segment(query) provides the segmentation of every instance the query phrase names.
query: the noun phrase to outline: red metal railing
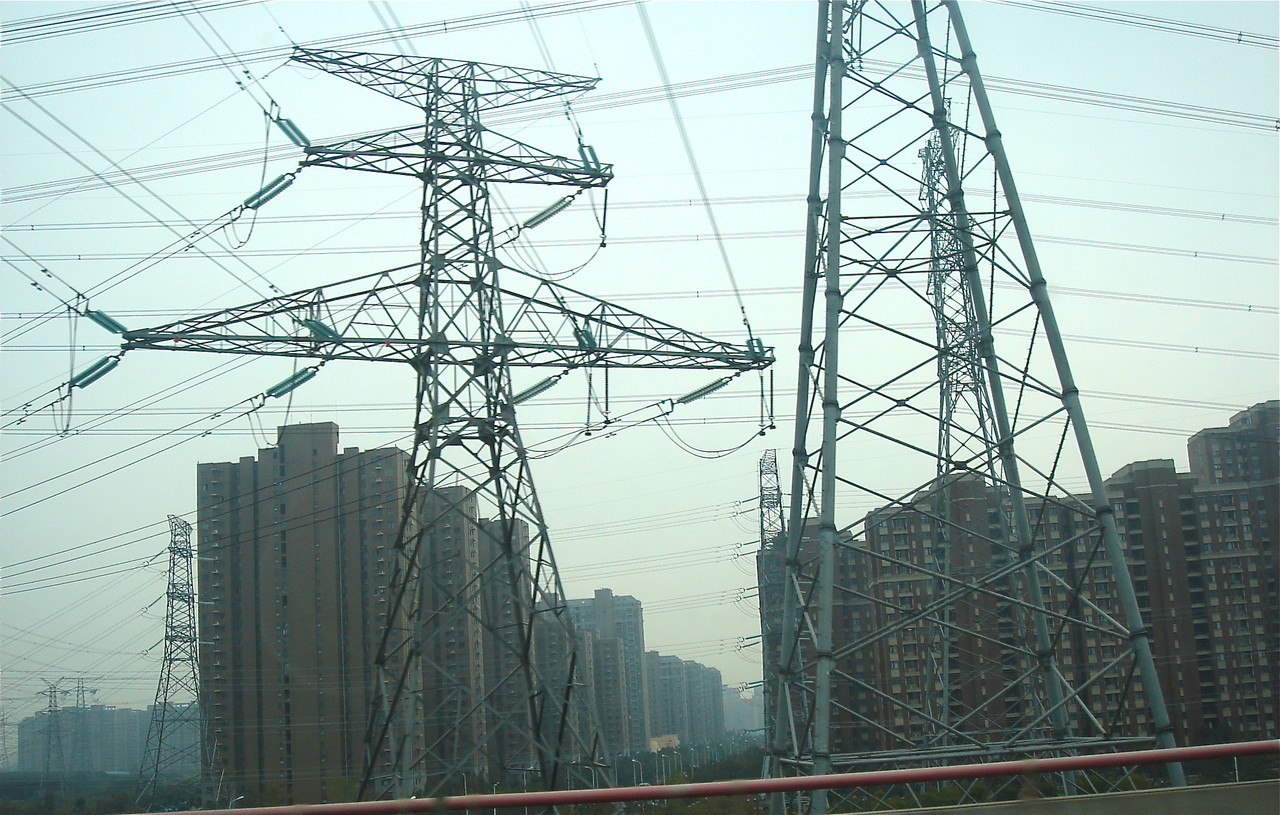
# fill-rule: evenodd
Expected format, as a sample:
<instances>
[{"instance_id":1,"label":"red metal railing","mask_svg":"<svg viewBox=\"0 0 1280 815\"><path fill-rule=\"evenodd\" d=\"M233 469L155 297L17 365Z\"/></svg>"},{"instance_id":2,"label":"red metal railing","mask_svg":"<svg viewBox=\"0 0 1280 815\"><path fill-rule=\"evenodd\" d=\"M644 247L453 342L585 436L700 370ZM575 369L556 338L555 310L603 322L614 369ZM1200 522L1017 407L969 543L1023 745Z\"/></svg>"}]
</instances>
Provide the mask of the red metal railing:
<instances>
[{"instance_id":1,"label":"red metal railing","mask_svg":"<svg viewBox=\"0 0 1280 815\"><path fill-rule=\"evenodd\" d=\"M1010 776L1076 770L1087 770L1280 753L1280 739L1202 746L974 764L810 776L709 782L672 785L468 795L439 798L276 806L231 810L191 810L184 815L212 815L216 813L244 813L248 815L393 815L451 810L490 810L506 808L657 800L675 798L695 798L859 787Z\"/></svg>"}]
</instances>

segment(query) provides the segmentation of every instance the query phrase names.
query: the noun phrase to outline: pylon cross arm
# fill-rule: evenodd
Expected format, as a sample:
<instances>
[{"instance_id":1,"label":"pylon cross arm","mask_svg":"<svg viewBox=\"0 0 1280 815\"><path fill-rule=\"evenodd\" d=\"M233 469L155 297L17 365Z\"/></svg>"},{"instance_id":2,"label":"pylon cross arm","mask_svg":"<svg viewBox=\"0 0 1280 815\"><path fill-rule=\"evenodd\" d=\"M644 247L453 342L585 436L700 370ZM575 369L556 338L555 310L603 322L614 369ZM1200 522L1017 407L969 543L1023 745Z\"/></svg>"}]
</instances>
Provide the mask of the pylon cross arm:
<instances>
[{"instance_id":1,"label":"pylon cross arm","mask_svg":"<svg viewBox=\"0 0 1280 815\"><path fill-rule=\"evenodd\" d=\"M773 351L757 343L741 345L715 340L553 282L522 274L509 275L516 286L497 287L508 323L489 340L429 337L421 333L415 308L422 274L420 264L412 264L152 328L125 332L123 350L150 349L412 363L431 353L463 364L485 356L510 366L568 368L601 365L614 367L745 371L767 367L774 360ZM437 271L437 285L471 287L476 279L461 269Z\"/></svg>"},{"instance_id":2,"label":"pylon cross arm","mask_svg":"<svg viewBox=\"0 0 1280 815\"><path fill-rule=\"evenodd\" d=\"M490 109L584 92L595 87L600 79L538 70L438 58L297 48L291 58L418 107L426 109L443 97L476 98L480 109Z\"/></svg>"},{"instance_id":3,"label":"pylon cross arm","mask_svg":"<svg viewBox=\"0 0 1280 815\"><path fill-rule=\"evenodd\" d=\"M338 143L306 148L304 166L319 166L473 183L481 179L494 182L566 185L582 188L604 187L613 177L612 165L587 163L553 154L509 138L490 130L485 130L485 144L463 143L433 134L428 138L426 125L391 130Z\"/></svg>"}]
</instances>

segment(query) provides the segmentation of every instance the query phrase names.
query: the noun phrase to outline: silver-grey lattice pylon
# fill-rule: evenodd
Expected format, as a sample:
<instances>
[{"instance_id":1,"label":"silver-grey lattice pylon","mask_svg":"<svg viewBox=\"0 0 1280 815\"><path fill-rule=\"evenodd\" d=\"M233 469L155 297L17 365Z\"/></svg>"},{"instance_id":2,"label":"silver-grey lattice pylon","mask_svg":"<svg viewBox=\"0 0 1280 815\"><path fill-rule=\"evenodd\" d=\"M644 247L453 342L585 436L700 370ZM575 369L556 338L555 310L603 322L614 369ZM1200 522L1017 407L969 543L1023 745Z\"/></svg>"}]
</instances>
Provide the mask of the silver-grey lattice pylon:
<instances>
[{"instance_id":1,"label":"silver-grey lattice pylon","mask_svg":"<svg viewBox=\"0 0 1280 815\"><path fill-rule=\"evenodd\" d=\"M125 333L125 349L149 348L407 364L417 375L415 433L410 457L412 476L396 541L377 670L362 797L425 796L487 788L490 783L549 788L608 783L613 775L601 747L551 546L516 420L518 404L539 394L575 368L694 369L722 371L725 379L772 363L772 352L750 338L742 346L710 339L505 265L499 260L489 202L493 184L513 183L583 190L605 186L613 172L582 145L579 158L564 158L503 136L483 125L485 111L587 91L597 80L533 70L442 59L298 49L293 58L410 104L419 109L424 123L340 144L308 147L304 164L407 176L422 184L421 257L414 263L151 329ZM556 373L516 393L512 386L513 369L550 368ZM316 365L289 383L314 374Z\"/></svg>"},{"instance_id":2,"label":"silver-grey lattice pylon","mask_svg":"<svg viewBox=\"0 0 1280 815\"><path fill-rule=\"evenodd\" d=\"M773 733L777 708L774 694L778 691L778 663L783 633L781 615L776 612L783 606L782 595L784 587L787 542L784 499L778 467L776 450L769 449L762 454L758 467L759 547L756 560L758 595L759 599L763 678L761 689L766 734ZM769 770L769 758L766 754L764 768L766 774Z\"/></svg>"},{"instance_id":3,"label":"silver-grey lattice pylon","mask_svg":"<svg viewBox=\"0 0 1280 815\"><path fill-rule=\"evenodd\" d=\"M44 712L43 755L44 762L40 790L42 796L54 796L65 792L67 768L63 739L63 709L59 698L69 692L58 687L63 679L53 681L42 679L46 689L37 693L48 698Z\"/></svg>"},{"instance_id":4,"label":"silver-grey lattice pylon","mask_svg":"<svg viewBox=\"0 0 1280 815\"><path fill-rule=\"evenodd\" d=\"M768 773L786 775L1174 745L1140 608L1046 285L962 18L956 3L821 2L796 427L783 584L778 601L761 611L782 620ZM822 814L832 805L824 791L792 803ZM1061 777L1062 793L1101 781ZM1168 766L1171 782L1182 784L1181 768Z\"/></svg>"},{"instance_id":5,"label":"silver-grey lattice pylon","mask_svg":"<svg viewBox=\"0 0 1280 815\"><path fill-rule=\"evenodd\" d=\"M209 764L215 747L205 743L208 730L200 702L196 597L193 575L194 550L191 540L192 525L178 516L169 515L170 537L162 661L140 773L137 803L148 810L161 803L156 796L162 785L182 803L192 806L212 803Z\"/></svg>"}]
</instances>

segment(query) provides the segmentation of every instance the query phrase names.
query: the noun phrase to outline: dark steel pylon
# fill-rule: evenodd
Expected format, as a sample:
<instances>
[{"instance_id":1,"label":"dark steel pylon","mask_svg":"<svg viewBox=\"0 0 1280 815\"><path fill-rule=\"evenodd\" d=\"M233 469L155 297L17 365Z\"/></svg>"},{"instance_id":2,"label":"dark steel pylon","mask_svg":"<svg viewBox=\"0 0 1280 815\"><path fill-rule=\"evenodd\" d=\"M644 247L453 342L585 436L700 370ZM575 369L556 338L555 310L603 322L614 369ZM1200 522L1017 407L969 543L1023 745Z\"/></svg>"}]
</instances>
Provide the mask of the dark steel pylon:
<instances>
[{"instance_id":1,"label":"dark steel pylon","mask_svg":"<svg viewBox=\"0 0 1280 815\"><path fill-rule=\"evenodd\" d=\"M1115 749L1120 744L1174 746L1147 634L1046 285L960 12L954 1L901 4L823 1L820 14L795 449L781 592L764 614L781 617L781 643L767 672L774 687L770 774L820 773L878 766ZM792 803L822 814L830 807L826 791ZM1080 779L1062 778L1062 792L1074 791ZM1170 766L1170 779L1181 784L1181 768Z\"/></svg>"},{"instance_id":2,"label":"dark steel pylon","mask_svg":"<svg viewBox=\"0 0 1280 815\"><path fill-rule=\"evenodd\" d=\"M176 516L169 516L170 536L163 656L140 775L138 804L148 809L154 806L158 783L166 782L185 795L188 803L213 804L209 763L216 751L213 745L206 744L207 730L200 694L195 584L193 578L194 550L191 541L191 524Z\"/></svg>"},{"instance_id":3,"label":"dark steel pylon","mask_svg":"<svg viewBox=\"0 0 1280 815\"><path fill-rule=\"evenodd\" d=\"M152 329L125 333L125 347L405 363L417 373L415 436L411 452L412 479L397 538L368 747L364 797L423 795L462 790L466 778L539 780L544 788L592 785L602 761L554 557L516 420L516 405L546 390L572 369L586 367L719 370L731 375L769 365L773 356L755 340L741 346L715 341L504 265L499 261L490 209L490 185L510 182L584 190L604 186L613 173L580 145L580 160L556 156L492 132L481 123L483 111L589 90L596 79L451 60L299 49L293 58L418 107L425 123L342 144L307 147L305 165L411 176L423 184L420 259L411 264ZM516 393L510 373L520 367L550 367L560 372ZM315 372L318 365L281 385L289 388Z\"/></svg>"},{"instance_id":4,"label":"dark steel pylon","mask_svg":"<svg viewBox=\"0 0 1280 815\"><path fill-rule=\"evenodd\" d=\"M37 693L47 698L46 708L43 712L45 728L44 737L44 762L40 788L41 796L53 796L65 792L67 767L63 739L63 708L59 697L70 693L58 687L65 679L54 681L42 679L46 689Z\"/></svg>"}]
</instances>

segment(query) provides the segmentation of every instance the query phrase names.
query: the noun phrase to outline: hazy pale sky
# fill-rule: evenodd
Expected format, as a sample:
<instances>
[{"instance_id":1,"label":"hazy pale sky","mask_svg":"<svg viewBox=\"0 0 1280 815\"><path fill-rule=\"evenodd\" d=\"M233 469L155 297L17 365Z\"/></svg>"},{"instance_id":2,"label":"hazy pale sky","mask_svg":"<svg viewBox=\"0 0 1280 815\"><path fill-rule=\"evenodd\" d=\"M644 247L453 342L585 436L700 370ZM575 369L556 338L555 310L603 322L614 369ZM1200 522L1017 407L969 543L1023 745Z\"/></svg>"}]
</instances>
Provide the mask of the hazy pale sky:
<instances>
[{"instance_id":1,"label":"hazy pale sky","mask_svg":"<svg viewBox=\"0 0 1280 815\"><path fill-rule=\"evenodd\" d=\"M2 220L3 526L0 530L0 703L12 722L40 708L39 679L83 675L105 704L142 707L153 698L161 646L168 513L194 519L195 463L255 455L287 421L337 421L343 446L405 445L413 379L398 367L332 363L304 387L245 416L255 397L294 372L291 360L134 351L102 379L47 410L62 382L117 347L112 335L84 318L68 318L68 306L100 310L134 329L414 261L419 187L405 179L311 167L282 196L192 249L172 253L172 242L231 210L271 178L295 168L302 154L263 119L274 104L316 144L414 122L415 109L287 60L289 44L445 57L601 76L599 88L573 102L584 140L617 172L608 195L607 246L599 250L603 197L585 198L505 251L506 261L687 328L741 343L746 333L634 3L574 2L523 12L517 3L230 1L114 27L88 3L0 2L5 107ZM963 5L1048 277L1106 474L1135 459L1174 458L1185 467L1185 436L1277 394L1277 4L1266 2L1109 3L1089 6L1268 36L1268 47L1063 15L1011 2ZM538 454L536 477L569 596L606 586L644 602L649 647L717 666L731 684L759 679L760 650L739 645L758 632L754 588L756 463L765 449L789 450L813 59L815 3L651 2L646 8L755 334L779 350L773 376L745 376L713 397L674 410L668 428L651 421L550 454L599 410L585 396L606 386L579 373L520 409L527 442ZM710 374L652 373L609 381L612 415L651 419L662 402L712 381ZM553 152L575 155L576 141L562 109L495 114L492 129ZM559 198L554 189L500 190L499 229ZM759 437L761 390L774 392L777 429ZM84 25L34 19L84 11ZM516 388L543 375L524 371Z\"/></svg>"}]
</instances>

